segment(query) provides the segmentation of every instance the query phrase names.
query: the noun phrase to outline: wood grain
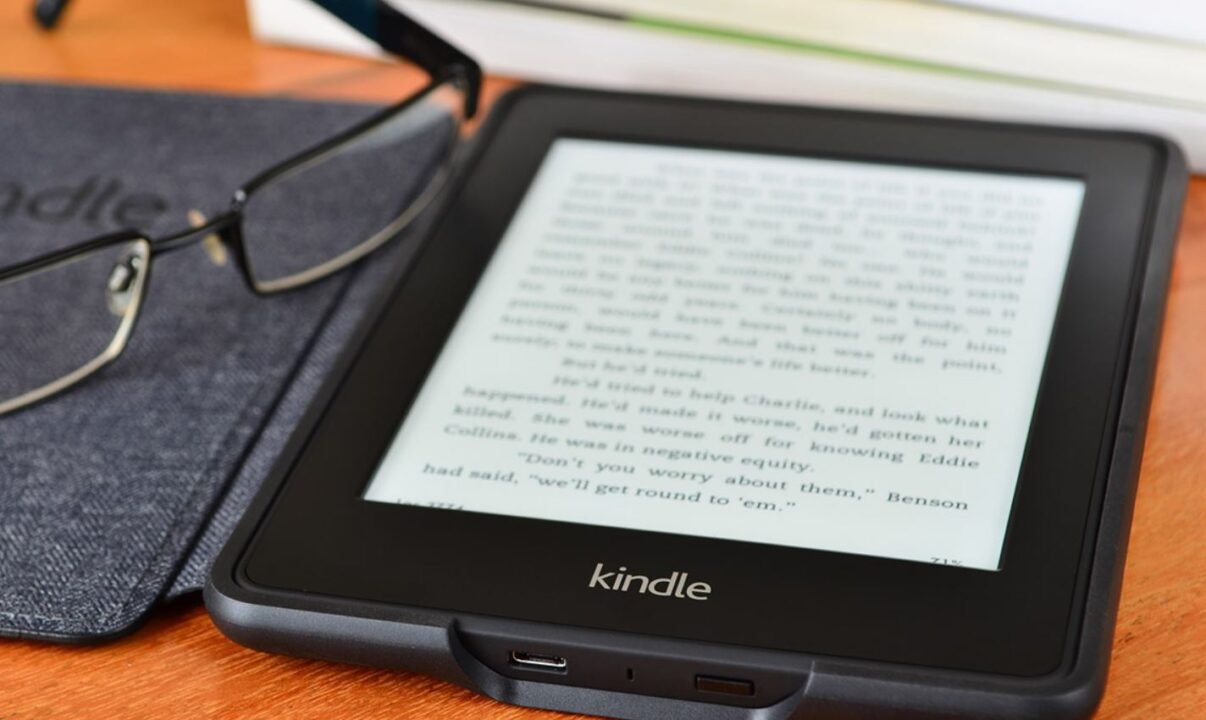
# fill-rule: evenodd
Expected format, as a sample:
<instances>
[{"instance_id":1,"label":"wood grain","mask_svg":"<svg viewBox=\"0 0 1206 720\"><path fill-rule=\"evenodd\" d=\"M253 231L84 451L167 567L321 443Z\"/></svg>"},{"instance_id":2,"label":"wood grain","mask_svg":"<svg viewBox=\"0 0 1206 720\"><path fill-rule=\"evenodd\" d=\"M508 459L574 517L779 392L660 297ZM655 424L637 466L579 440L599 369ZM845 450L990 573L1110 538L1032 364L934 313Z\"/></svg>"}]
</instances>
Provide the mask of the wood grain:
<instances>
[{"instance_id":1,"label":"wood grain","mask_svg":"<svg viewBox=\"0 0 1206 720\"><path fill-rule=\"evenodd\" d=\"M530 719L568 716L509 707L423 676L260 654L237 646L219 634L195 597L158 610L147 625L129 638L97 647L65 647L24 641L0 641L0 720L35 718L153 718L181 715L212 718L465 718ZM1185 214L1176 261L1109 686L1099 719L1206 718L1206 551L1202 521L1206 501L1206 353L1206 179L1194 179ZM49 36L35 29L26 0L9 0L0 6L0 75L5 78L336 98L394 100L422 81L418 73L399 64L259 45L250 41L241 0L76 0L60 32ZM488 86L492 95L512 84L496 78Z\"/></svg>"}]
</instances>

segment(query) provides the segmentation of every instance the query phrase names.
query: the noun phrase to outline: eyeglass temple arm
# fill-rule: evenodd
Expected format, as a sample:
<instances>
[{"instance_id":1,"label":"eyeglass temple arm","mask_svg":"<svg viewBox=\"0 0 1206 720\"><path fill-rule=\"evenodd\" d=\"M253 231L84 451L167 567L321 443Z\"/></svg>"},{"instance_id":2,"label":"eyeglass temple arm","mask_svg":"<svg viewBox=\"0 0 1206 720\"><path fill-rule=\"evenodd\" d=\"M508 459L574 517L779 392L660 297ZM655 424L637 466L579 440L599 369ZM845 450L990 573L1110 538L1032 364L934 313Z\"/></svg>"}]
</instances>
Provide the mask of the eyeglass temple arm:
<instances>
[{"instance_id":1,"label":"eyeglass temple arm","mask_svg":"<svg viewBox=\"0 0 1206 720\"><path fill-rule=\"evenodd\" d=\"M482 72L477 63L466 54L393 7L384 0L312 0L318 5L381 46L385 50L414 62L435 78L442 80L451 71L459 71L467 84L465 116L470 119L476 113L482 82ZM46 29L54 28L70 0L34 0L34 14L38 22Z\"/></svg>"},{"instance_id":2,"label":"eyeglass temple arm","mask_svg":"<svg viewBox=\"0 0 1206 720\"><path fill-rule=\"evenodd\" d=\"M394 7L385 0L312 0L317 4L390 52L413 62L421 67L434 78L444 80L450 71L459 71L467 85L466 117L471 118L476 112L482 81L482 71L476 62L466 54Z\"/></svg>"},{"instance_id":3,"label":"eyeglass temple arm","mask_svg":"<svg viewBox=\"0 0 1206 720\"><path fill-rule=\"evenodd\" d=\"M466 84L466 96L465 119L472 118L476 114L480 98L483 79L482 69L473 58L438 35L382 0L376 0L381 14L378 42L389 51L399 54L418 64L434 77L452 70L459 71Z\"/></svg>"},{"instance_id":4,"label":"eyeglass temple arm","mask_svg":"<svg viewBox=\"0 0 1206 720\"><path fill-rule=\"evenodd\" d=\"M46 29L52 29L57 23L69 0L35 0L34 7L34 15L38 23Z\"/></svg>"}]
</instances>

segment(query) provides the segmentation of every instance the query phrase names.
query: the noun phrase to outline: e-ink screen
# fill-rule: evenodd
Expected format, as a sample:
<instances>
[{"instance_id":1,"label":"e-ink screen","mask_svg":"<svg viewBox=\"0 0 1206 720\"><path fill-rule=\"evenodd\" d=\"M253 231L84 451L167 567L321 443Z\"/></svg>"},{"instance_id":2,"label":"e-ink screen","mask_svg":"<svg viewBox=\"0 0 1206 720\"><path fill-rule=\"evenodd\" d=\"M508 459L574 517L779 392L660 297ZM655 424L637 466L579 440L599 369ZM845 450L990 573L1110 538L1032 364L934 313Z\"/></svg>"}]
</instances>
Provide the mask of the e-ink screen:
<instances>
[{"instance_id":1,"label":"e-ink screen","mask_svg":"<svg viewBox=\"0 0 1206 720\"><path fill-rule=\"evenodd\" d=\"M405 421L367 488L369 500L772 544L996 570L1085 187L1077 180L565 138L555 141Z\"/></svg>"}]
</instances>

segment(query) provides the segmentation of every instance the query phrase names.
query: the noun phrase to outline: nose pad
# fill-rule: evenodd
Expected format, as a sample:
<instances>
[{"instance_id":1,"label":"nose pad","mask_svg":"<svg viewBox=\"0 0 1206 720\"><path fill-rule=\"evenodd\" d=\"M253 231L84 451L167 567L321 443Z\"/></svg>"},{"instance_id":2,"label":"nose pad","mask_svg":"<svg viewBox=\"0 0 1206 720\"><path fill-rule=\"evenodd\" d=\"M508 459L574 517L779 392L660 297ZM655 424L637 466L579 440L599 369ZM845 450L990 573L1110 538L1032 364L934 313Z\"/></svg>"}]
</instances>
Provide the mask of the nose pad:
<instances>
[{"instance_id":1,"label":"nose pad","mask_svg":"<svg viewBox=\"0 0 1206 720\"><path fill-rule=\"evenodd\" d=\"M144 260L140 255L131 253L116 263L111 271L106 288L107 305L112 314L119 317L124 317L129 309L139 276L144 268Z\"/></svg>"},{"instance_id":2,"label":"nose pad","mask_svg":"<svg viewBox=\"0 0 1206 720\"><path fill-rule=\"evenodd\" d=\"M225 266L229 260L225 246L216 233L210 233L203 238L202 245L213 266ZM193 228L203 227L208 220L200 210L190 209L187 216L190 224Z\"/></svg>"}]
</instances>

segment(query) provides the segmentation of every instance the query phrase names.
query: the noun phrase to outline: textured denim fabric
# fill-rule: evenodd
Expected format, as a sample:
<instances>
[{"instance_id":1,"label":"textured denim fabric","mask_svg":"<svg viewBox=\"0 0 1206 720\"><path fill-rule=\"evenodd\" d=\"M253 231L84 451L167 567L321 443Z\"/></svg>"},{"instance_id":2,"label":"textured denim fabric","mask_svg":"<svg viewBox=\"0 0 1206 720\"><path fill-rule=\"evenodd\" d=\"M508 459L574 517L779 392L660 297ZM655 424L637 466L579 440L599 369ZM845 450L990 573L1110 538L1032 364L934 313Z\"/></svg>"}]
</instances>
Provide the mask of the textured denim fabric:
<instances>
[{"instance_id":1,"label":"textured denim fabric","mask_svg":"<svg viewBox=\"0 0 1206 720\"><path fill-rule=\"evenodd\" d=\"M414 243L398 242L380 251L380 256L359 270L355 281L347 287L345 296L334 310L289 386L284 396L267 422L217 509L212 514L205 528L167 595L172 598L202 589L212 563L270 471L295 427L363 317L366 309L375 301L383 287L413 255ZM423 231L417 226L406 233L408 238L416 236Z\"/></svg>"},{"instance_id":2,"label":"textured denim fabric","mask_svg":"<svg viewBox=\"0 0 1206 720\"><path fill-rule=\"evenodd\" d=\"M0 419L0 634L55 639L103 638L131 629L161 597L195 589L350 331L408 247L399 242L366 263L303 289L264 299L251 295L234 266L216 266L200 245L155 259L145 310L124 356L79 386L45 403ZM193 207L211 216L227 207L232 190L267 166L366 116L374 106L15 84L0 86L0 267L137 221L153 235L186 226L186 212ZM434 127L409 141L414 158L405 177L381 178L403 197L429 175L445 128ZM92 197L70 208L72 195L92 178ZM314 216L306 222L317 229L339 226L339 218Z\"/></svg>"}]
</instances>

